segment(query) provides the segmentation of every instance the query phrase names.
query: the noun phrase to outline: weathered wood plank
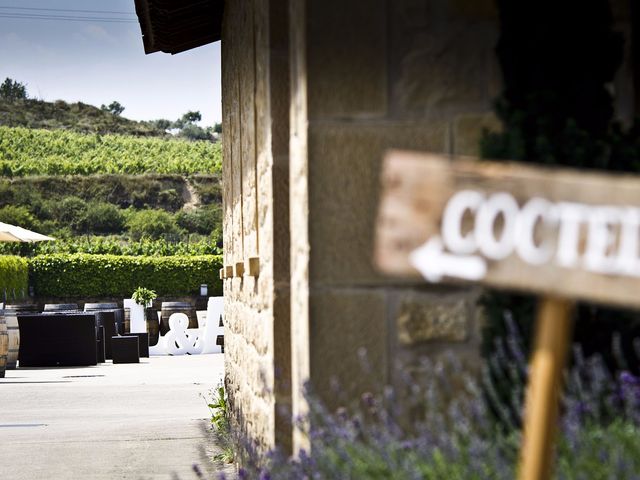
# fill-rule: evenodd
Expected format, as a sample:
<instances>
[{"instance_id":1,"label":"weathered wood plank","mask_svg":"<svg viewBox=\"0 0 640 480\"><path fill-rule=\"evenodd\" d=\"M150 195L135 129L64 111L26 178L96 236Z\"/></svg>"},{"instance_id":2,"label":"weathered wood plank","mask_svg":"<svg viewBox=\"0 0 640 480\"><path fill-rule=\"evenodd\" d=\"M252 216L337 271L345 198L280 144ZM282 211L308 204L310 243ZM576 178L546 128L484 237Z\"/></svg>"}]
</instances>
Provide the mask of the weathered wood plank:
<instances>
[{"instance_id":1,"label":"weathered wood plank","mask_svg":"<svg viewBox=\"0 0 640 480\"><path fill-rule=\"evenodd\" d=\"M451 236L443 238L444 254L451 253L460 258L471 256L482 259L486 264L486 273L476 281L489 286L636 307L640 306L640 228L640 178L636 176L582 172L566 169L537 168L522 164L487 162L466 158L451 159L446 156L393 150L387 154L383 165L381 200L376 232L375 263L382 272L398 276L420 276L409 257L429 239L442 235L443 212L451 205L450 200L461 191L477 192L486 200L496 193L504 193L515 200L520 211L535 197L551 208L538 218L532 228L531 248L548 260L536 264L523 260L522 234L511 241L513 252L504 258L490 258L490 242L469 252L451 252ZM478 210L488 211L486 205L467 209L458 225L458 235L467 239L485 237L478 233ZM503 216L497 216L491 240L499 240L507 228ZM462 279L457 275L448 276L445 271L442 280L456 282ZM518 213L516 230L521 231L525 222ZM575 256L567 246L575 245ZM570 220L575 213L579 218Z\"/></svg>"}]
</instances>

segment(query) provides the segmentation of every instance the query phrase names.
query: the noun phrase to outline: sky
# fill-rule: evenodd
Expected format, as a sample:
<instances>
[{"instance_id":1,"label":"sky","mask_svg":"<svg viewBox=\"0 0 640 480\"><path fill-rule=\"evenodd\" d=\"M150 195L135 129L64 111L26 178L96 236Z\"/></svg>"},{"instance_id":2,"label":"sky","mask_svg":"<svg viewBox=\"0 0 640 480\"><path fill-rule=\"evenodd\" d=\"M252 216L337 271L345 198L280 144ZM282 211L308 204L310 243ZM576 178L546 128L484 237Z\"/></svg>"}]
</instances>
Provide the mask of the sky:
<instances>
[{"instance_id":1,"label":"sky","mask_svg":"<svg viewBox=\"0 0 640 480\"><path fill-rule=\"evenodd\" d=\"M7 77L26 84L29 96L49 101L60 99L70 102L80 101L98 106L117 100L126 108L122 116L137 120L176 119L189 110L199 110L202 115L202 126L221 121L220 41L175 55L158 52L145 56L139 25L135 13L134 0L0 0L0 81ZM76 17L72 22L49 18L52 16ZM131 22L97 21L96 17L106 20L120 19Z\"/></svg>"}]
</instances>

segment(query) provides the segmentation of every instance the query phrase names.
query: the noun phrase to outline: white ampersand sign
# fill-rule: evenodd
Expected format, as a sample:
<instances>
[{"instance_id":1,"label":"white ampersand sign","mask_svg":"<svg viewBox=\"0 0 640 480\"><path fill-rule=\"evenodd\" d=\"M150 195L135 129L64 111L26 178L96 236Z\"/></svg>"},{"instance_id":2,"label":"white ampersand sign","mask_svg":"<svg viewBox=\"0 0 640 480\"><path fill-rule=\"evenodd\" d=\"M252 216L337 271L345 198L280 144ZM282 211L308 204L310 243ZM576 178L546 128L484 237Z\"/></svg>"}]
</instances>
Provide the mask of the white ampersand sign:
<instances>
[{"instance_id":1,"label":"white ampersand sign","mask_svg":"<svg viewBox=\"0 0 640 480\"><path fill-rule=\"evenodd\" d=\"M189 319L187 315L183 313L173 313L169 319L169 331L165 334L164 338L166 353L170 355L180 355L197 353L194 345L197 339L192 339L187 330L189 323Z\"/></svg>"}]
</instances>

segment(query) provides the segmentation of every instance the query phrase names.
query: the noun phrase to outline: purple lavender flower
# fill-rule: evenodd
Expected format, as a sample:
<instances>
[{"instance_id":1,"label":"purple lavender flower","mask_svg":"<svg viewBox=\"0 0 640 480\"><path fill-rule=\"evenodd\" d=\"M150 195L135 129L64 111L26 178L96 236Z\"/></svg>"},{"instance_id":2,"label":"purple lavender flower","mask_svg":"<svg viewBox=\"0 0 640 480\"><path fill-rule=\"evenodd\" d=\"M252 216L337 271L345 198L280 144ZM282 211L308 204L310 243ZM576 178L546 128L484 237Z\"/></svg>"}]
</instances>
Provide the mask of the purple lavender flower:
<instances>
[{"instance_id":1,"label":"purple lavender flower","mask_svg":"<svg viewBox=\"0 0 640 480\"><path fill-rule=\"evenodd\" d=\"M269 472L268 471L263 469L263 471L262 469L259 476L259 480L271 480L271 476Z\"/></svg>"},{"instance_id":2,"label":"purple lavender flower","mask_svg":"<svg viewBox=\"0 0 640 480\"><path fill-rule=\"evenodd\" d=\"M630 385L639 385L640 383L640 378L634 376L631 372L627 371L623 371L620 375L620 380L623 384Z\"/></svg>"},{"instance_id":3,"label":"purple lavender flower","mask_svg":"<svg viewBox=\"0 0 640 480\"><path fill-rule=\"evenodd\" d=\"M193 464L192 467L192 469L198 478L204 478L204 476L198 464Z\"/></svg>"}]
</instances>

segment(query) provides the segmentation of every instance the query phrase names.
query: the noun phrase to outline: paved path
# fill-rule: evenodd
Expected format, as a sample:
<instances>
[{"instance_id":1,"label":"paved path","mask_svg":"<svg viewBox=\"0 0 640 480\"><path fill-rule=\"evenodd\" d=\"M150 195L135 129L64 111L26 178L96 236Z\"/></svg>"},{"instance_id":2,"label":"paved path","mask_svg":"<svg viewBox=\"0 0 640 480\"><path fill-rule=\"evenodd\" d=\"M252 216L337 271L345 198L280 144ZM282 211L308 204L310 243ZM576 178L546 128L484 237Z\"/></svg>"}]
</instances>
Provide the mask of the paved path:
<instances>
[{"instance_id":1,"label":"paved path","mask_svg":"<svg viewBox=\"0 0 640 480\"><path fill-rule=\"evenodd\" d=\"M191 469L193 463L199 463L212 479L215 466L208 460L215 451L215 445L207 431L209 411L201 394L205 394L218 384L223 375L223 354L142 359L142 364L114 364L110 362L94 367L37 369L31 368L7 371L6 378L0 380L0 478L10 480L137 479L172 479L191 480L196 478Z\"/></svg>"}]
</instances>

